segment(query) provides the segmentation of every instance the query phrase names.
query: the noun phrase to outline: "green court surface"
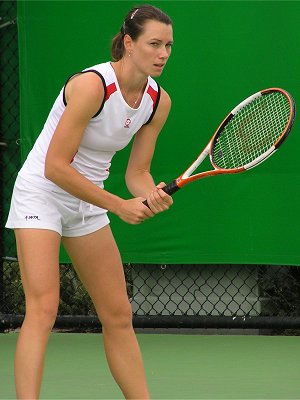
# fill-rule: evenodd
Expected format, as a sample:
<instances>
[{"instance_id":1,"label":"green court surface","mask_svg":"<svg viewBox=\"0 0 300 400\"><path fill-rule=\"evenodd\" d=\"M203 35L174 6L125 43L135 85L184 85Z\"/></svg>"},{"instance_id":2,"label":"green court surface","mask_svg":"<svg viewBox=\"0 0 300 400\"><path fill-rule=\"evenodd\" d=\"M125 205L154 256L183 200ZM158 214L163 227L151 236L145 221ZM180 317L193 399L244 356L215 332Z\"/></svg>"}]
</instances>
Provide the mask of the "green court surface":
<instances>
[{"instance_id":1,"label":"green court surface","mask_svg":"<svg viewBox=\"0 0 300 400\"><path fill-rule=\"evenodd\" d=\"M218 336L171 334L138 334L138 338L143 354L152 399L300 399L300 338L296 336ZM94 334L52 333L49 343L41 399L122 399L122 395L113 380L107 366L103 348L102 335ZM17 333L0 334L0 399L15 399L13 381L13 357Z\"/></svg>"}]
</instances>

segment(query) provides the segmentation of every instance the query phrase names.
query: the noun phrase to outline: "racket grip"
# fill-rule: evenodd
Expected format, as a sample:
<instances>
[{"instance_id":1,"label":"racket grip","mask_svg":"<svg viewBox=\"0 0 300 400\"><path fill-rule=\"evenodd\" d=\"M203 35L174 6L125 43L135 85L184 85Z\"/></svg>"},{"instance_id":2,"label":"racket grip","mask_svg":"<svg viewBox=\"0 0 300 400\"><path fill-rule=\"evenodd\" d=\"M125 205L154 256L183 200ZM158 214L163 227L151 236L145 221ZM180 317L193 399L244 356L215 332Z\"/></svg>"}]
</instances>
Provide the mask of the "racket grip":
<instances>
[{"instance_id":1,"label":"racket grip","mask_svg":"<svg viewBox=\"0 0 300 400\"><path fill-rule=\"evenodd\" d=\"M173 180L173 181L161 189L164 191L168 194L171 195L173 194L181 188L176 184L176 180Z\"/></svg>"},{"instance_id":2,"label":"racket grip","mask_svg":"<svg viewBox=\"0 0 300 400\"><path fill-rule=\"evenodd\" d=\"M176 185L176 180L173 180L173 181L161 189L169 195L171 195L180 189L180 187ZM146 200L142 203L145 205L148 207L149 207L147 200Z\"/></svg>"}]
</instances>

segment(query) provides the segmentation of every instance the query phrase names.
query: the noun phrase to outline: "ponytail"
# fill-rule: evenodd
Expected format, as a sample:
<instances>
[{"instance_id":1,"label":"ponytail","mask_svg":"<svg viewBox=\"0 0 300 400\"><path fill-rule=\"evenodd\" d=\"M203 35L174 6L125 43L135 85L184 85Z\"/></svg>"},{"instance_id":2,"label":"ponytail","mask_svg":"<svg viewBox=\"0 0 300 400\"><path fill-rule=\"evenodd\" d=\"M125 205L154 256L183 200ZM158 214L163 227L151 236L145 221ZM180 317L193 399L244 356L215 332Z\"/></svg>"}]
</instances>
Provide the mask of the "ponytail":
<instances>
[{"instance_id":1,"label":"ponytail","mask_svg":"<svg viewBox=\"0 0 300 400\"><path fill-rule=\"evenodd\" d=\"M113 38L112 42L111 51L113 61L118 61L123 57L125 49L124 48L124 44L123 42L124 36L125 35L120 32Z\"/></svg>"}]
</instances>

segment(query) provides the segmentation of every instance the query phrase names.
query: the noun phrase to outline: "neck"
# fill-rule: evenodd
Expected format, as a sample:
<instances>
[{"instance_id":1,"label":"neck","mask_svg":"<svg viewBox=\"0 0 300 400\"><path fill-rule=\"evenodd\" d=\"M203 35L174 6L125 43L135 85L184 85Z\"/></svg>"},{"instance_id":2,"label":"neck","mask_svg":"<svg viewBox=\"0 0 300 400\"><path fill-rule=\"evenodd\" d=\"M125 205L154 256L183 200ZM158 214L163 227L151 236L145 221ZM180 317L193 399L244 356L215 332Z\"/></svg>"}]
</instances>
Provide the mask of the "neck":
<instances>
[{"instance_id":1,"label":"neck","mask_svg":"<svg viewBox=\"0 0 300 400\"><path fill-rule=\"evenodd\" d=\"M121 92L122 92L123 97L130 107L137 108L141 101L145 87L149 78L144 75L138 74L134 71L132 67L127 64L123 59L117 62L111 64L115 72Z\"/></svg>"},{"instance_id":2,"label":"neck","mask_svg":"<svg viewBox=\"0 0 300 400\"><path fill-rule=\"evenodd\" d=\"M148 77L143 74L138 74L134 68L127 62L121 58L121 60L111 64L115 72L120 88L129 91L138 91L145 87L148 80Z\"/></svg>"}]
</instances>

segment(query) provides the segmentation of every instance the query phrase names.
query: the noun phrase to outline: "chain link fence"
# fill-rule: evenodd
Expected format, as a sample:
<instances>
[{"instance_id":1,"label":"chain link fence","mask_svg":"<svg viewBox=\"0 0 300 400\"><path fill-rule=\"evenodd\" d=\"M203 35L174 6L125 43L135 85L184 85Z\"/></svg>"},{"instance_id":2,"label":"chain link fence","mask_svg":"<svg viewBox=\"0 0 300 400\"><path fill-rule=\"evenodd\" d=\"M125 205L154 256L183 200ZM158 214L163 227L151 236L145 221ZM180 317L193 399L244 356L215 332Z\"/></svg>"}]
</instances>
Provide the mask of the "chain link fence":
<instances>
[{"instance_id":1,"label":"chain link fence","mask_svg":"<svg viewBox=\"0 0 300 400\"><path fill-rule=\"evenodd\" d=\"M296 330L300 328L300 269L293 266L241 265L162 265L124 264L128 295L132 305L134 326L142 328L237 328L272 329L282 332L288 329ZM16 16L16 1L5 1L0 3L0 82L1 86L0 99L0 129L1 251L0 278L0 330L4 331L21 326L25 310L24 299L16 253L13 231L4 229L5 220L7 215L14 181L20 167L19 98L18 49ZM83 330L98 329L100 325L91 301L70 264L60 265L61 287L61 298L56 326Z\"/></svg>"},{"instance_id":2,"label":"chain link fence","mask_svg":"<svg viewBox=\"0 0 300 400\"><path fill-rule=\"evenodd\" d=\"M17 10L15 1L2 1L0 4L0 83L1 87L0 94L0 160L1 210L1 251L2 255L15 254L15 250L14 237L13 233L3 228L10 204L10 200L14 182L18 171L20 167L20 147L19 143L20 139L19 98L19 77L18 46L16 16Z\"/></svg>"},{"instance_id":3,"label":"chain link fence","mask_svg":"<svg viewBox=\"0 0 300 400\"><path fill-rule=\"evenodd\" d=\"M11 254L15 255L16 252L13 232L4 229L5 221L8 211L12 189L17 172L20 166L19 127L19 78L18 55L18 47L16 17L17 13L16 2L10 1L2 1L0 4L0 101L0 194L1 198L0 205L1 231L0 255L2 260L4 260L5 255ZM4 265L1 261L0 266L0 315L4 310Z\"/></svg>"},{"instance_id":4,"label":"chain link fence","mask_svg":"<svg viewBox=\"0 0 300 400\"><path fill-rule=\"evenodd\" d=\"M289 330L296 332L300 327L300 271L298 267L291 266L257 265L166 265L124 264L124 271L126 279L128 296L132 305L134 327L139 328L181 328L266 329L276 332L283 332ZM61 295L56 327L83 330L99 329L100 325L90 298L78 278L71 264L60 265ZM2 330L20 327L25 310L24 298L17 261L7 260L4 263L4 287L0 323Z\"/></svg>"}]
</instances>

